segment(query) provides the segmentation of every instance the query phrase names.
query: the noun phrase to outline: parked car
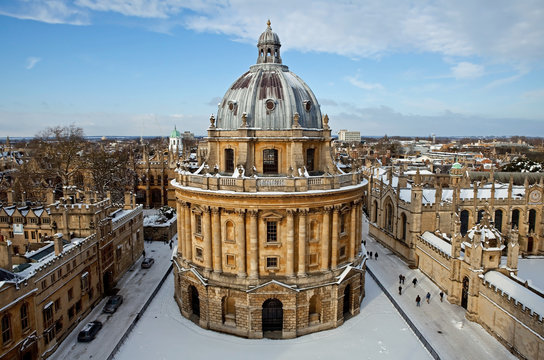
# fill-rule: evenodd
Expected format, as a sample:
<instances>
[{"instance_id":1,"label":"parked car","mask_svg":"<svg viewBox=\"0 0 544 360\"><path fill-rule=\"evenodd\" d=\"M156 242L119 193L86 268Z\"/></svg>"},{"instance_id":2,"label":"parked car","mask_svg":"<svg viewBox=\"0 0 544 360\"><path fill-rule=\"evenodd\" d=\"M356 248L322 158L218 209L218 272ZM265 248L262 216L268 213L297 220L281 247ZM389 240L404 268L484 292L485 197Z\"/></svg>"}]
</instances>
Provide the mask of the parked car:
<instances>
[{"instance_id":1,"label":"parked car","mask_svg":"<svg viewBox=\"0 0 544 360\"><path fill-rule=\"evenodd\" d=\"M83 342L88 342L93 340L96 336L96 335L102 327L102 323L99 321L92 321L88 323L87 323L79 333L78 336L78 341Z\"/></svg>"},{"instance_id":2,"label":"parked car","mask_svg":"<svg viewBox=\"0 0 544 360\"><path fill-rule=\"evenodd\" d=\"M141 264L141 267L144 268L150 268L154 263L154 258L147 257L149 258L144 258Z\"/></svg>"},{"instance_id":3,"label":"parked car","mask_svg":"<svg viewBox=\"0 0 544 360\"><path fill-rule=\"evenodd\" d=\"M123 296L121 295L113 295L115 296L110 296L106 304L103 309L103 312L108 313L114 313L122 303L123 301Z\"/></svg>"}]
</instances>

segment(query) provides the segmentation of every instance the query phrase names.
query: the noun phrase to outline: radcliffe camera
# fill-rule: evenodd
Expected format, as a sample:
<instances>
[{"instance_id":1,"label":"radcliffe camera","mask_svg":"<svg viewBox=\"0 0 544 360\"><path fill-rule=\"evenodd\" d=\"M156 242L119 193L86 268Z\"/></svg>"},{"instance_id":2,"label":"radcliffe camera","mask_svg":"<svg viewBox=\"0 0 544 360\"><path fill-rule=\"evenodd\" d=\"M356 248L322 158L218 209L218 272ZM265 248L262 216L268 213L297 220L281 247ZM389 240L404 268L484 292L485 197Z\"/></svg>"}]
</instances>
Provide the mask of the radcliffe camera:
<instances>
[{"instance_id":1,"label":"radcliffe camera","mask_svg":"<svg viewBox=\"0 0 544 360\"><path fill-rule=\"evenodd\" d=\"M230 2L10 0L0 3L2 85L0 89L0 354L1 360L216 359L312 359L316 358L415 359L544 359L544 100L543 95L544 7L538 3L408 2L302 0L292 3Z\"/></svg>"}]
</instances>

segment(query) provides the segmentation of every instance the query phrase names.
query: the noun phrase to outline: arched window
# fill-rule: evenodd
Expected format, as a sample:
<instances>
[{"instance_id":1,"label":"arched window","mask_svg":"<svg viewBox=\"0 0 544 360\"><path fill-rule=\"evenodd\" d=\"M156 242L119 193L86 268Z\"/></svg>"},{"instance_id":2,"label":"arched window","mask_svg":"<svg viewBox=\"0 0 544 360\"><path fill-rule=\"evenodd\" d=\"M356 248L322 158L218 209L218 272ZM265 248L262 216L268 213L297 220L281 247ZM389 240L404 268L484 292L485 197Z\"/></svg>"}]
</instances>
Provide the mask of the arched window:
<instances>
[{"instance_id":1,"label":"arched window","mask_svg":"<svg viewBox=\"0 0 544 360\"><path fill-rule=\"evenodd\" d=\"M401 239L405 241L406 239L406 233L407 219L405 213L402 213L401 216Z\"/></svg>"},{"instance_id":2,"label":"arched window","mask_svg":"<svg viewBox=\"0 0 544 360\"><path fill-rule=\"evenodd\" d=\"M347 213L342 213L340 217L340 233L345 233L347 230L346 223L347 225Z\"/></svg>"},{"instance_id":3,"label":"arched window","mask_svg":"<svg viewBox=\"0 0 544 360\"><path fill-rule=\"evenodd\" d=\"M496 229L500 232L502 232L502 220L503 214L502 210L498 209L495 212L495 222L494 224Z\"/></svg>"},{"instance_id":4,"label":"arched window","mask_svg":"<svg viewBox=\"0 0 544 360\"><path fill-rule=\"evenodd\" d=\"M312 325L317 324L321 322L321 302L318 296L317 295L313 295L310 299L309 304L309 324Z\"/></svg>"},{"instance_id":5,"label":"arched window","mask_svg":"<svg viewBox=\"0 0 544 360\"><path fill-rule=\"evenodd\" d=\"M462 236L466 235L466 234L468 230L469 212L466 210L462 210L460 216L460 223L461 221L460 227L460 231Z\"/></svg>"},{"instance_id":6,"label":"arched window","mask_svg":"<svg viewBox=\"0 0 544 360\"><path fill-rule=\"evenodd\" d=\"M225 152L225 170L227 173L231 173L234 172L234 150L232 149L225 149L224 154Z\"/></svg>"},{"instance_id":7,"label":"arched window","mask_svg":"<svg viewBox=\"0 0 544 360\"><path fill-rule=\"evenodd\" d=\"M314 220L314 221L311 222L310 227L310 241L318 241L319 239L319 227L318 222Z\"/></svg>"},{"instance_id":8,"label":"arched window","mask_svg":"<svg viewBox=\"0 0 544 360\"><path fill-rule=\"evenodd\" d=\"M222 311L223 323L227 325L235 326L235 299L232 297L228 297L226 296L222 298Z\"/></svg>"},{"instance_id":9,"label":"arched window","mask_svg":"<svg viewBox=\"0 0 544 360\"><path fill-rule=\"evenodd\" d=\"M373 217L372 222L375 223L377 222L378 212L378 204L376 200L373 203Z\"/></svg>"},{"instance_id":10,"label":"arched window","mask_svg":"<svg viewBox=\"0 0 544 360\"><path fill-rule=\"evenodd\" d=\"M516 228L519 229L519 221L520 213L519 209L514 209L512 212L512 220L511 225L512 229Z\"/></svg>"},{"instance_id":11,"label":"arched window","mask_svg":"<svg viewBox=\"0 0 544 360\"><path fill-rule=\"evenodd\" d=\"M484 214L484 210L483 209L478 211L477 223L479 224L481 220L482 219Z\"/></svg>"},{"instance_id":12,"label":"arched window","mask_svg":"<svg viewBox=\"0 0 544 360\"><path fill-rule=\"evenodd\" d=\"M28 304L24 302L20 309L21 327L24 330L28 329L29 325L28 312Z\"/></svg>"},{"instance_id":13,"label":"arched window","mask_svg":"<svg viewBox=\"0 0 544 360\"><path fill-rule=\"evenodd\" d=\"M226 241L234 242L235 240L235 230L233 222L229 221L227 221L226 224Z\"/></svg>"},{"instance_id":14,"label":"arched window","mask_svg":"<svg viewBox=\"0 0 544 360\"><path fill-rule=\"evenodd\" d=\"M386 206L386 212L385 227L387 231L392 232L393 230L393 208L390 202Z\"/></svg>"},{"instance_id":15,"label":"arched window","mask_svg":"<svg viewBox=\"0 0 544 360\"><path fill-rule=\"evenodd\" d=\"M536 218L536 210L532 209L530 210L529 211L529 216L528 220L529 226L529 230L528 228L529 233L535 232Z\"/></svg>"}]
</instances>

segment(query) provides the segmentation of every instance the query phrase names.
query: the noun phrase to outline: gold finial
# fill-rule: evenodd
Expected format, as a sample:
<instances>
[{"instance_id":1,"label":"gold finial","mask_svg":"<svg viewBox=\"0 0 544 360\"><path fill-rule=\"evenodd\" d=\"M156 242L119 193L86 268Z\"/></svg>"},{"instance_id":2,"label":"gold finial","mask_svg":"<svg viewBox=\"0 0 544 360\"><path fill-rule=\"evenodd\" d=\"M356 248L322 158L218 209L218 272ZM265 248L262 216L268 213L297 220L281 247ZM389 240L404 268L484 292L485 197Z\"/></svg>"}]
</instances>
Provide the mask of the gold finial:
<instances>
[{"instance_id":1,"label":"gold finial","mask_svg":"<svg viewBox=\"0 0 544 360\"><path fill-rule=\"evenodd\" d=\"M271 23L270 18L269 20L268 18L267 25L270 29Z\"/></svg>"}]
</instances>

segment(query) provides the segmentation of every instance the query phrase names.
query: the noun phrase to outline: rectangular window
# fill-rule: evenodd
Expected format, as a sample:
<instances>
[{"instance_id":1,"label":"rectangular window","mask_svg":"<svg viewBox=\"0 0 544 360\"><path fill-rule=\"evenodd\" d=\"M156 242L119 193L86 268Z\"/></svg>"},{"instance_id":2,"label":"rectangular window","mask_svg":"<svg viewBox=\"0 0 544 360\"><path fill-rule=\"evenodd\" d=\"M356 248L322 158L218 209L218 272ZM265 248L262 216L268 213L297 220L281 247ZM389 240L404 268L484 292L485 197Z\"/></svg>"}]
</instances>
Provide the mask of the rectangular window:
<instances>
[{"instance_id":1,"label":"rectangular window","mask_svg":"<svg viewBox=\"0 0 544 360\"><path fill-rule=\"evenodd\" d=\"M315 149L311 148L306 150L306 168L308 172L314 171L314 161Z\"/></svg>"},{"instance_id":2,"label":"rectangular window","mask_svg":"<svg viewBox=\"0 0 544 360\"><path fill-rule=\"evenodd\" d=\"M51 283L53 284L55 282L56 278L55 274L53 273L51 276Z\"/></svg>"},{"instance_id":3,"label":"rectangular window","mask_svg":"<svg viewBox=\"0 0 544 360\"><path fill-rule=\"evenodd\" d=\"M263 173L266 174L277 174L278 172L278 151L274 149L267 149L263 150Z\"/></svg>"},{"instance_id":4,"label":"rectangular window","mask_svg":"<svg viewBox=\"0 0 544 360\"><path fill-rule=\"evenodd\" d=\"M227 173L231 173L234 172L234 150L232 149L225 149L225 170Z\"/></svg>"},{"instance_id":5,"label":"rectangular window","mask_svg":"<svg viewBox=\"0 0 544 360\"><path fill-rule=\"evenodd\" d=\"M80 312L82 308L82 304L81 300L78 300L75 305L76 314L77 313L79 313Z\"/></svg>"},{"instance_id":6,"label":"rectangular window","mask_svg":"<svg viewBox=\"0 0 544 360\"><path fill-rule=\"evenodd\" d=\"M73 288L70 288L68 291L68 301L71 301L73 298Z\"/></svg>"},{"instance_id":7,"label":"rectangular window","mask_svg":"<svg viewBox=\"0 0 544 360\"><path fill-rule=\"evenodd\" d=\"M309 264L310 266L314 266L318 265L318 255L314 253L309 255Z\"/></svg>"},{"instance_id":8,"label":"rectangular window","mask_svg":"<svg viewBox=\"0 0 544 360\"><path fill-rule=\"evenodd\" d=\"M33 230L31 233L31 237L33 240L36 239L36 234Z\"/></svg>"},{"instance_id":9,"label":"rectangular window","mask_svg":"<svg viewBox=\"0 0 544 360\"><path fill-rule=\"evenodd\" d=\"M51 302L45 306L43 310L43 315L44 327L46 328L50 327L53 323L53 307L52 309L53 303Z\"/></svg>"},{"instance_id":10,"label":"rectangular window","mask_svg":"<svg viewBox=\"0 0 544 360\"><path fill-rule=\"evenodd\" d=\"M267 242L277 242L277 222L275 221L267 221Z\"/></svg>"},{"instance_id":11,"label":"rectangular window","mask_svg":"<svg viewBox=\"0 0 544 360\"><path fill-rule=\"evenodd\" d=\"M50 329L44 332L43 337L46 345L54 339L55 335L55 329L53 328Z\"/></svg>"},{"instance_id":12,"label":"rectangular window","mask_svg":"<svg viewBox=\"0 0 544 360\"><path fill-rule=\"evenodd\" d=\"M195 220L196 232L198 234L202 234L202 216L200 214L196 214L195 216Z\"/></svg>"},{"instance_id":13,"label":"rectangular window","mask_svg":"<svg viewBox=\"0 0 544 360\"><path fill-rule=\"evenodd\" d=\"M201 261L203 257L203 252L202 248L196 247L196 258L200 259Z\"/></svg>"},{"instance_id":14,"label":"rectangular window","mask_svg":"<svg viewBox=\"0 0 544 360\"><path fill-rule=\"evenodd\" d=\"M342 258L346 256L346 246L341 246L339 250L339 257Z\"/></svg>"},{"instance_id":15,"label":"rectangular window","mask_svg":"<svg viewBox=\"0 0 544 360\"><path fill-rule=\"evenodd\" d=\"M227 254L226 257L226 265L231 267L235 267L235 255L229 254Z\"/></svg>"},{"instance_id":16,"label":"rectangular window","mask_svg":"<svg viewBox=\"0 0 544 360\"><path fill-rule=\"evenodd\" d=\"M56 299L54 303L55 308L55 312L59 311L61 307L60 299Z\"/></svg>"},{"instance_id":17,"label":"rectangular window","mask_svg":"<svg viewBox=\"0 0 544 360\"><path fill-rule=\"evenodd\" d=\"M0 218L0 222L3 223L9 223L9 217L7 216L1 216Z\"/></svg>"},{"instance_id":18,"label":"rectangular window","mask_svg":"<svg viewBox=\"0 0 544 360\"><path fill-rule=\"evenodd\" d=\"M86 272L82 274L81 279L81 288L84 293L88 291L89 287L89 274L90 273Z\"/></svg>"},{"instance_id":19,"label":"rectangular window","mask_svg":"<svg viewBox=\"0 0 544 360\"><path fill-rule=\"evenodd\" d=\"M276 257L267 257L266 260L266 267L268 268L277 269L278 267L278 258Z\"/></svg>"},{"instance_id":20,"label":"rectangular window","mask_svg":"<svg viewBox=\"0 0 544 360\"><path fill-rule=\"evenodd\" d=\"M44 280L42 280L41 285L42 289L45 289L47 286L47 282L44 278Z\"/></svg>"},{"instance_id":21,"label":"rectangular window","mask_svg":"<svg viewBox=\"0 0 544 360\"><path fill-rule=\"evenodd\" d=\"M60 319L56 321L55 326L55 332L58 333L61 331L62 331L63 326L62 323L62 319Z\"/></svg>"},{"instance_id":22,"label":"rectangular window","mask_svg":"<svg viewBox=\"0 0 544 360\"><path fill-rule=\"evenodd\" d=\"M73 306L68 309L68 316L70 320L74 317L75 313L75 307Z\"/></svg>"},{"instance_id":23,"label":"rectangular window","mask_svg":"<svg viewBox=\"0 0 544 360\"><path fill-rule=\"evenodd\" d=\"M62 278L62 268L61 268L57 271L57 275L59 279Z\"/></svg>"},{"instance_id":24,"label":"rectangular window","mask_svg":"<svg viewBox=\"0 0 544 360\"><path fill-rule=\"evenodd\" d=\"M2 318L1 322L2 328L2 338L3 344L5 344L12 340L10 318L8 314L5 314Z\"/></svg>"},{"instance_id":25,"label":"rectangular window","mask_svg":"<svg viewBox=\"0 0 544 360\"><path fill-rule=\"evenodd\" d=\"M341 233L345 233L346 231L346 220L347 214L342 214L341 216L340 227L340 231Z\"/></svg>"},{"instance_id":26,"label":"rectangular window","mask_svg":"<svg viewBox=\"0 0 544 360\"><path fill-rule=\"evenodd\" d=\"M24 331L29 327L28 310L28 304L26 303L24 303L21 307L20 311L21 323L22 330Z\"/></svg>"},{"instance_id":27,"label":"rectangular window","mask_svg":"<svg viewBox=\"0 0 544 360\"><path fill-rule=\"evenodd\" d=\"M49 224L50 222L50 218L49 218L45 217L47 218L42 218L42 223L45 224Z\"/></svg>"}]
</instances>

